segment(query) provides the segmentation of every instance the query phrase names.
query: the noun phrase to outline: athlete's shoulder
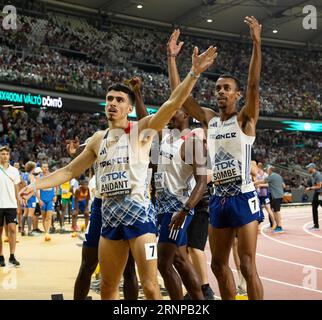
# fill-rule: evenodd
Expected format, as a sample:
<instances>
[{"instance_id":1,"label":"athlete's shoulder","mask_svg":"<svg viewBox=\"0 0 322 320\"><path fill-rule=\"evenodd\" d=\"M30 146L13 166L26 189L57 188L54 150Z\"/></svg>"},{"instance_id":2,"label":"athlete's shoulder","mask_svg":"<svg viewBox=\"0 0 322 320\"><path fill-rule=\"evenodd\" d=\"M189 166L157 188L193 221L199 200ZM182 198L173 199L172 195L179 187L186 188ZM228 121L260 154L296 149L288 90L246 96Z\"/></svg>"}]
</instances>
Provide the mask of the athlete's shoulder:
<instances>
[{"instance_id":1,"label":"athlete's shoulder","mask_svg":"<svg viewBox=\"0 0 322 320\"><path fill-rule=\"evenodd\" d=\"M96 132L90 137L86 140L86 146L90 146L97 143L102 140L107 130L100 130Z\"/></svg>"}]
</instances>

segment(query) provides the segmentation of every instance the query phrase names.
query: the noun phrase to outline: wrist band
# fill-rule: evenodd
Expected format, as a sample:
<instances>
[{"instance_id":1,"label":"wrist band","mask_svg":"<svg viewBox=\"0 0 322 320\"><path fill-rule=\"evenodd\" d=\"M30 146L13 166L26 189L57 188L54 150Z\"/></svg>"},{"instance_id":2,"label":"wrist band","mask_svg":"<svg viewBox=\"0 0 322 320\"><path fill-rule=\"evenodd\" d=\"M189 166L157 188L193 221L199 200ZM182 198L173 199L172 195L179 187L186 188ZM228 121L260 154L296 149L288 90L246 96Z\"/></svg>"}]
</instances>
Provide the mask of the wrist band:
<instances>
[{"instance_id":1,"label":"wrist band","mask_svg":"<svg viewBox=\"0 0 322 320\"><path fill-rule=\"evenodd\" d=\"M199 75L200 76L196 76L194 72L191 70L190 69L189 74L192 78L197 79L201 76Z\"/></svg>"},{"instance_id":2,"label":"wrist band","mask_svg":"<svg viewBox=\"0 0 322 320\"><path fill-rule=\"evenodd\" d=\"M168 53L167 56L170 57L177 57L177 55L175 54Z\"/></svg>"}]
</instances>

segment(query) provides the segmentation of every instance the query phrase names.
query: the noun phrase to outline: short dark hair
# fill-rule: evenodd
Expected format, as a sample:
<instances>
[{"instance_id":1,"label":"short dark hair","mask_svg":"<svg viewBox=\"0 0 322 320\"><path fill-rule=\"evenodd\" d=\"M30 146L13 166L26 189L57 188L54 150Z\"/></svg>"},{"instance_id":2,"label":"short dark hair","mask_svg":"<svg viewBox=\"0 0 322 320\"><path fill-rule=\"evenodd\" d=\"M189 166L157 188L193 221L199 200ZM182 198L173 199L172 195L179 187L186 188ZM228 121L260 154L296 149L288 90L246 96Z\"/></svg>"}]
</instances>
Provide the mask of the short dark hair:
<instances>
[{"instance_id":1,"label":"short dark hair","mask_svg":"<svg viewBox=\"0 0 322 320\"><path fill-rule=\"evenodd\" d=\"M11 151L9 147L7 146L1 146L0 148L0 152L5 151L10 152Z\"/></svg>"},{"instance_id":2,"label":"short dark hair","mask_svg":"<svg viewBox=\"0 0 322 320\"><path fill-rule=\"evenodd\" d=\"M114 90L115 91L120 91L126 93L128 96L131 104L134 105L135 101L135 95L132 89L129 87L121 83L117 83L111 86L107 89L107 92Z\"/></svg>"},{"instance_id":3,"label":"short dark hair","mask_svg":"<svg viewBox=\"0 0 322 320\"><path fill-rule=\"evenodd\" d=\"M232 75L228 74L222 74L224 75L220 75L218 78L218 79L221 78L229 78L234 80L236 85L236 90L239 91L241 90L241 84L240 80L236 77Z\"/></svg>"}]
</instances>

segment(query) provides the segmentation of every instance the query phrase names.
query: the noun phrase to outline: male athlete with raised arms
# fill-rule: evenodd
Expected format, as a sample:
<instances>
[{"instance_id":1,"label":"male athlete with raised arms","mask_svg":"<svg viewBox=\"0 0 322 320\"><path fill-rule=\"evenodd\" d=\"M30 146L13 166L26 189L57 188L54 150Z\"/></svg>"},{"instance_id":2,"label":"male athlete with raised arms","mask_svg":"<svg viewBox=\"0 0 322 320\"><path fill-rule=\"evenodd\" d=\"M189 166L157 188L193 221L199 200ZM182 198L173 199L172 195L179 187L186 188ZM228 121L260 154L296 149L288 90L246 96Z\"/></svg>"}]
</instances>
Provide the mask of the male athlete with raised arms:
<instances>
[{"instance_id":1,"label":"male athlete with raised arms","mask_svg":"<svg viewBox=\"0 0 322 320\"><path fill-rule=\"evenodd\" d=\"M191 71L161 107L155 115L146 117L129 127L128 115L133 109L133 101L130 90L121 85L115 85L109 88L106 97L106 111L109 127L105 132L99 132L94 134L82 153L68 165L45 178L24 188L20 193L21 197L25 200L38 189L57 185L79 175L96 161L99 165L97 170L99 191L103 197L102 210L102 228L99 246L99 259L102 277L101 290L101 299L119 299L118 291L120 281L127 259L130 248L137 265L142 287L147 299L161 299L159 286L157 281L156 240L156 228L153 208L147 195L147 172L149 161L149 154L154 134L165 126L187 98L194 86L200 74L212 64L215 58L216 48L210 47L207 51L198 56L198 48L195 48L192 57L192 66Z\"/></svg>"},{"instance_id":2,"label":"male athlete with raised arms","mask_svg":"<svg viewBox=\"0 0 322 320\"><path fill-rule=\"evenodd\" d=\"M256 269L255 259L256 255L257 233L258 223L264 219L261 211L257 194L251 178L251 148L255 138L256 125L259 115L259 88L261 64L261 26L253 16L244 19L249 27L253 45L253 50L249 70L245 105L239 113L237 109L237 103L241 97L241 93L239 80L230 75L223 75L218 78L215 89L215 93L219 109L219 114L208 108L201 108L192 97L188 98L184 105L190 114L208 128L207 143L213 171L214 193L209 203L210 217L209 239L212 255L212 269L217 279L222 299L235 299L235 285L233 275L229 265L229 255L236 233L238 237L238 252L241 263L241 271L246 280L249 299L263 299L263 288ZM170 65L172 72L178 73L176 68L175 55Z\"/></svg>"}]
</instances>

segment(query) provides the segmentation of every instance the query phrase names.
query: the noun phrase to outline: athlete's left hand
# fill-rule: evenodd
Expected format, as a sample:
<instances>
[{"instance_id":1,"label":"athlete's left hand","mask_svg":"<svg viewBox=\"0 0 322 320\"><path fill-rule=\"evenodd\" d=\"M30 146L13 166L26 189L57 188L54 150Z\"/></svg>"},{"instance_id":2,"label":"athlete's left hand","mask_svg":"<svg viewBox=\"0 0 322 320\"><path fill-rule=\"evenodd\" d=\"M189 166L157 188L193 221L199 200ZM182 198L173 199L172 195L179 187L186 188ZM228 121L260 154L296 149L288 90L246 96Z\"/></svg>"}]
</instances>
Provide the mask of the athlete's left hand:
<instances>
[{"instance_id":1,"label":"athlete's left hand","mask_svg":"<svg viewBox=\"0 0 322 320\"><path fill-rule=\"evenodd\" d=\"M199 55L199 51L198 47L194 47L194 49L192 57L192 64L191 71L196 75L194 76L198 76L212 65L217 57L217 47L210 46L206 51Z\"/></svg>"},{"instance_id":2,"label":"athlete's left hand","mask_svg":"<svg viewBox=\"0 0 322 320\"><path fill-rule=\"evenodd\" d=\"M252 37L253 42L260 43L261 39L261 31L262 27L254 16L248 17L250 16L246 16L244 22L247 23L250 29L251 39Z\"/></svg>"},{"instance_id":3,"label":"athlete's left hand","mask_svg":"<svg viewBox=\"0 0 322 320\"><path fill-rule=\"evenodd\" d=\"M142 86L142 82L141 78L140 78L136 76L132 77L129 81L128 79L128 84L134 92L140 91Z\"/></svg>"},{"instance_id":4,"label":"athlete's left hand","mask_svg":"<svg viewBox=\"0 0 322 320\"><path fill-rule=\"evenodd\" d=\"M181 228L184 222L186 215L183 211L179 211L179 212L174 213L172 217L171 221L169 225L169 229L176 229L176 230Z\"/></svg>"}]
</instances>

